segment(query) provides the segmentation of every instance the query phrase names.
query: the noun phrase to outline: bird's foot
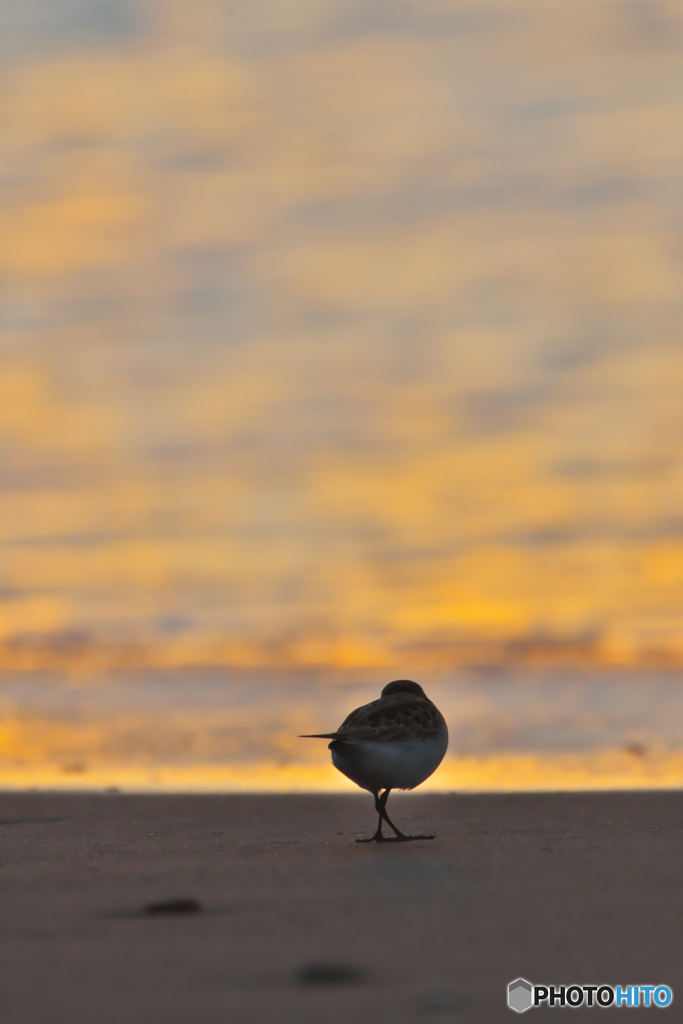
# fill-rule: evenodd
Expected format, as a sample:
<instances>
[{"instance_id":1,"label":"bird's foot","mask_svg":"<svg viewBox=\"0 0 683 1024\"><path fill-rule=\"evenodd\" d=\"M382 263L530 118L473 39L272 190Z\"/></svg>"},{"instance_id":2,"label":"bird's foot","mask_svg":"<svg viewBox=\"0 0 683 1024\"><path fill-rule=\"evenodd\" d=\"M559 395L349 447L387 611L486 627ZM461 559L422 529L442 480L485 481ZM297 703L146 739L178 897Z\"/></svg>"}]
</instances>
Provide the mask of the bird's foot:
<instances>
[{"instance_id":1,"label":"bird's foot","mask_svg":"<svg viewBox=\"0 0 683 1024\"><path fill-rule=\"evenodd\" d=\"M380 834L375 834L374 836L366 839L358 839L354 840L358 843L365 844L375 842L388 842L392 840Z\"/></svg>"}]
</instances>

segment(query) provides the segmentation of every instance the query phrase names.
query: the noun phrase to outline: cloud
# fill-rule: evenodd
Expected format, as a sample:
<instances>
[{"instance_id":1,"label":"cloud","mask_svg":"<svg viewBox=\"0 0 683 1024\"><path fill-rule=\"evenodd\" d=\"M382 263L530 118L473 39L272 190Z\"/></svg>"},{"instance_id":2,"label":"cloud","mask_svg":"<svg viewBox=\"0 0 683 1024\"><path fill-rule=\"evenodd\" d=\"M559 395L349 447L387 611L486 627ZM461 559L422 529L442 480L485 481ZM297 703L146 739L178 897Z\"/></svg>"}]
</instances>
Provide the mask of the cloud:
<instances>
[{"instance_id":1,"label":"cloud","mask_svg":"<svg viewBox=\"0 0 683 1024\"><path fill-rule=\"evenodd\" d=\"M117 29L101 6L66 5L63 34L4 70L1 211L4 242L0 263L11 310L0 342L0 464L4 663L10 667L202 664L389 666L409 652L424 665L543 660L642 662L679 659L681 406L679 263L670 185L680 177L676 95L636 84L676 56L673 48L615 41L612 30L624 11L565 2L550 12L534 0L473 11L434 1L413 12L379 6L370 21L351 0L293 6L204 4L192 14L168 0ZM47 33L56 16L31 6L24 19Z\"/></svg>"}]
</instances>

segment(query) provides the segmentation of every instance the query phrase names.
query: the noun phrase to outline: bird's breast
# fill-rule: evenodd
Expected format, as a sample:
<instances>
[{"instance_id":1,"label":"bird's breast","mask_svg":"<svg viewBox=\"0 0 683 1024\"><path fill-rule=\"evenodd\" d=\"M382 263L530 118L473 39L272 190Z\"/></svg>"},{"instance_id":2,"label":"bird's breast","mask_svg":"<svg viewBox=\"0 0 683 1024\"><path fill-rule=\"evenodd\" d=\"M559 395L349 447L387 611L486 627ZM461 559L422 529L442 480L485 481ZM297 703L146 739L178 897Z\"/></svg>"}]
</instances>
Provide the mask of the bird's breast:
<instances>
[{"instance_id":1,"label":"bird's breast","mask_svg":"<svg viewBox=\"0 0 683 1024\"><path fill-rule=\"evenodd\" d=\"M335 741L330 745L333 763L338 770L362 788L374 792L383 788L412 789L424 782L436 769L444 757L448 744L447 733L442 736L425 740L412 740L404 742L380 742L350 743L343 741Z\"/></svg>"}]
</instances>

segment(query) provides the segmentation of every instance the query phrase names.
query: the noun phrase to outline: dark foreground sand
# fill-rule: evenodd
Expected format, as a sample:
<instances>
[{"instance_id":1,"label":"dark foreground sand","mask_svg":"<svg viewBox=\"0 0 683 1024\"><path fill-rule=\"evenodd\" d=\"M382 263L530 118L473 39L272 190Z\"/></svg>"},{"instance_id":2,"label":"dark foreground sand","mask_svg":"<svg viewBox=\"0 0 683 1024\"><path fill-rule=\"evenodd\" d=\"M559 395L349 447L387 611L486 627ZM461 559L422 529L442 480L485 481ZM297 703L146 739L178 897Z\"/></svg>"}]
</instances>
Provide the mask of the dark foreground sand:
<instances>
[{"instance_id":1,"label":"dark foreground sand","mask_svg":"<svg viewBox=\"0 0 683 1024\"><path fill-rule=\"evenodd\" d=\"M669 1010L623 1010L628 1017L683 1020L683 793L392 797L394 819L408 829L436 831L436 841L395 846L357 846L355 837L375 827L369 796L68 796L0 795L2 977L0 987L1 1024L329 1024L352 1022L492 1022L517 1019L504 1005L505 983L521 974L534 982L669 983L679 995ZM199 899L204 911L195 915L146 917L138 912L147 903L177 897ZM320 963L356 970L355 980L306 982L299 972ZM604 1011L531 1010L533 1022L569 1014Z\"/></svg>"}]
</instances>

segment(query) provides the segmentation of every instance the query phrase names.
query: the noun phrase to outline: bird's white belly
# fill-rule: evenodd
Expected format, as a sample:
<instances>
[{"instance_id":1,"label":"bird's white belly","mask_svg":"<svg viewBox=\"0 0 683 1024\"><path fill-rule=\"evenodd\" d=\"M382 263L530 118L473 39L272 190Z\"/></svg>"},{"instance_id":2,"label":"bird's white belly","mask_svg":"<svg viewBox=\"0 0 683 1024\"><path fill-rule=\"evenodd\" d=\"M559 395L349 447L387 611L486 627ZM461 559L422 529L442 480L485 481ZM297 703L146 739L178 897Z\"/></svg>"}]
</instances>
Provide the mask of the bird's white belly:
<instances>
[{"instance_id":1,"label":"bird's white belly","mask_svg":"<svg viewBox=\"0 0 683 1024\"><path fill-rule=\"evenodd\" d=\"M424 782L436 769L444 757L448 744L448 734L437 739L413 740L407 743L389 743L369 742L352 744L344 742L332 748L332 760L335 767L357 785L371 792L375 792L379 789L412 789Z\"/></svg>"}]
</instances>

